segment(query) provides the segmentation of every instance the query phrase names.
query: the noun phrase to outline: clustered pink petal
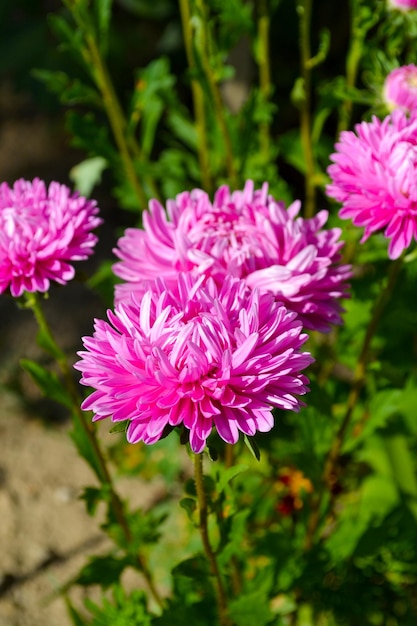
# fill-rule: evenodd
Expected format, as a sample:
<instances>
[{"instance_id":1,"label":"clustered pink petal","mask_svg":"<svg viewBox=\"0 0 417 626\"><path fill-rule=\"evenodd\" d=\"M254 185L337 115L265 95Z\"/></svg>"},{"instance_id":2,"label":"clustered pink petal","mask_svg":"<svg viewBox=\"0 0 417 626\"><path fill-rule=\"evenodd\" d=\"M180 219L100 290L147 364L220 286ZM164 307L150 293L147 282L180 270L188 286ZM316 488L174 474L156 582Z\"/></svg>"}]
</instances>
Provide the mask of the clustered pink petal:
<instances>
[{"instance_id":1,"label":"clustered pink petal","mask_svg":"<svg viewBox=\"0 0 417 626\"><path fill-rule=\"evenodd\" d=\"M92 252L97 239L91 231L102 222L97 216L98 210L95 201L88 200L76 193L72 195L68 187L52 181L47 189L44 182L36 178L32 182L21 179L15 182L12 188L6 183L0 184L0 294L9 288L12 295L19 298L24 291L33 292L44 292L48 290L51 280L64 284L74 277L74 267L68 262L86 259Z\"/></svg>"},{"instance_id":2,"label":"clustered pink petal","mask_svg":"<svg viewBox=\"0 0 417 626\"><path fill-rule=\"evenodd\" d=\"M272 293L291 310L297 312L306 329L328 331L331 324L341 324L340 313L342 309L339 300L347 295L350 267L340 264L340 252L343 242L339 241L341 230L336 228L324 230L328 215L324 210L311 219L298 218L300 203L296 202L287 208L268 194L268 184L264 184L260 190L254 190L253 181L247 181L243 190L231 193L227 185L219 188L212 203L204 191L197 189L179 194L174 200L168 200L166 210L157 200L151 200L143 218L143 229L129 228L118 243L115 253L120 260L114 267L114 273L126 282L116 286L115 300L119 303L130 301L132 292L140 297L155 278L162 276L170 288L174 288L180 271L211 276L220 286L227 275L245 279L248 285Z\"/></svg>"},{"instance_id":3,"label":"clustered pink petal","mask_svg":"<svg viewBox=\"0 0 417 626\"><path fill-rule=\"evenodd\" d=\"M399 67L390 72L387 76L384 84L383 93L384 99L390 109L400 108L407 112L410 112L417 109L417 66L410 63L410 65Z\"/></svg>"},{"instance_id":4,"label":"clustered pink petal","mask_svg":"<svg viewBox=\"0 0 417 626\"><path fill-rule=\"evenodd\" d=\"M388 0L388 3L391 7L406 11L412 9L416 9L417 7L417 0Z\"/></svg>"},{"instance_id":5,"label":"clustered pink petal","mask_svg":"<svg viewBox=\"0 0 417 626\"><path fill-rule=\"evenodd\" d=\"M121 303L108 313L108 321L96 320L94 336L82 338L86 351L78 352L81 359L75 366L82 374L81 383L96 389L81 405L84 410L93 410L96 420L110 417L114 422L129 420L127 438L129 442L143 441L148 444L156 442L172 427L181 426L188 432L191 449L197 453L201 452L214 426L223 441L236 444L240 431L252 437L258 431L267 433L273 426L272 407L297 411L302 404L297 396L307 393L308 379L300 372L313 361L309 353L299 350L307 338L295 313L289 311L270 294L249 289L244 281L227 276L221 289L212 279L189 274L177 274L177 288L173 293L163 280L157 280L149 290L139 298Z\"/></svg>"},{"instance_id":6,"label":"clustered pink petal","mask_svg":"<svg viewBox=\"0 0 417 626\"><path fill-rule=\"evenodd\" d=\"M413 238L417 241L417 115L413 115L409 118L402 110L398 109L382 121L374 117L371 122L362 122L355 127L355 131L345 131L341 133L340 142L336 144L337 152L330 156L333 164L329 166L328 173L333 182L327 188L327 194L343 204L339 217L352 219L354 224L364 228L363 243L373 233L385 229L384 234L390 241L388 253L391 259L398 258L410 244Z\"/></svg>"}]
</instances>

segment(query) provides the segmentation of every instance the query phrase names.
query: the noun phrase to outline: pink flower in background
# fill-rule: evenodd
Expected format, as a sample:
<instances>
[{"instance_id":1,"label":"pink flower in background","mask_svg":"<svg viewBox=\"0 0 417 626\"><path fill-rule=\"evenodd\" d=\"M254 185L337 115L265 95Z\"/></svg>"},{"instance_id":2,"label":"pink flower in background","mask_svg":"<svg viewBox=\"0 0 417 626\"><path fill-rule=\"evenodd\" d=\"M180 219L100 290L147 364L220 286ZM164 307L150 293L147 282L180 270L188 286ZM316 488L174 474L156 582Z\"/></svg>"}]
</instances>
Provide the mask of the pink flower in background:
<instances>
[{"instance_id":1,"label":"pink flower in background","mask_svg":"<svg viewBox=\"0 0 417 626\"><path fill-rule=\"evenodd\" d=\"M71 192L67 187L56 182L52 182L47 189L44 182L36 178L32 182L21 179L15 182L12 188L6 183L0 184L0 294L9 288L12 295L19 298L24 291L33 292L44 292L48 290L51 280L64 284L73 278L75 273L70 261L85 260L91 253L98 238L90 232L102 222L97 216L98 210L96 203Z\"/></svg>"},{"instance_id":2,"label":"pink flower in background","mask_svg":"<svg viewBox=\"0 0 417 626\"><path fill-rule=\"evenodd\" d=\"M399 67L390 72L386 78L383 91L384 99L390 109L400 108L406 111L410 112L417 109L417 66L410 63L410 65Z\"/></svg>"},{"instance_id":3,"label":"pink flower in background","mask_svg":"<svg viewBox=\"0 0 417 626\"><path fill-rule=\"evenodd\" d=\"M417 7L417 0L388 0L388 3L390 7L396 8L400 10L405 10L416 9Z\"/></svg>"},{"instance_id":4,"label":"pink flower in background","mask_svg":"<svg viewBox=\"0 0 417 626\"><path fill-rule=\"evenodd\" d=\"M286 209L283 202L278 202L268 194L267 183L259 190L254 190L253 181L247 181L244 190L231 193L226 185L216 192L213 203L206 193L198 189L178 195L175 200L168 200L165 210L157 200L151 200L143 218L143 229L128 229L118 243L115 253L121 261L114 265L114 273L126 282L116 286L116 302L129 302L132 292L140 297L147 288L149 281L161 276L171 288L175 288L178 272L185 271L212 276L219 286L227 275L245 279L248 285L270 292L298 315L306 328L327 331L331 324L341 323L339 298L346 297L350 272L349 266L339 265L342 243L339 239L341 232L338 228L323 230L328 214L323 210L312 219L299 218L300 203L296 202Z\"/></svg>"},{"instance_id":5,"label":"pink flower in background","mask_svg":"<svg viewBox=\"0 0 417 626\"><path fill-rule=\"evenodd\" d=\"M252 437L257 431L268 432L274 425L271 409L275 407L297 411L302 404L297 396L307 393L307 378L300 372L313 361L309 353L299 351L307 338L294 312L289 312L270 295L249 289L243 281L227 276L221 289L209 278L178 274L175 294L168 290L163 280L159 280L139 299L117 305L114 312L108 311L108 321L96 320L94 336L82 338L86 351L78 352L81 359L75 366L82 374L81 383L96 389L82 404L82 409L94 411L94 420L111 417L114 422L129 420L127 439L132 443L143 441L148 444L156 443L171 427L182 426L189 430L190 447L195 452L201 452L213 427L227 443L237 443L240 431Z\"/></svg>"},{"instance_id":6,"label":"pink flower in background","mask_svg":"<svg viewBox=\"0 0 417 626\"><path fill-rule=\"evenodd\" d=\"M356 226L364 227L364 232L361 242L365 241L374 233L385 229L384 234L390 241L388 253L391 259L398 258L410 244L413 238L417 241L417 115L409 117L400 110L396 110L382 121L374 117L371 122L362 122L355 127L355 131L342 131L335 153L331 157L333 163L327 170L333 182L327 188L327 194L343 204L340 214L341 218L350 218Z\"/></svg>"}]
</instances>

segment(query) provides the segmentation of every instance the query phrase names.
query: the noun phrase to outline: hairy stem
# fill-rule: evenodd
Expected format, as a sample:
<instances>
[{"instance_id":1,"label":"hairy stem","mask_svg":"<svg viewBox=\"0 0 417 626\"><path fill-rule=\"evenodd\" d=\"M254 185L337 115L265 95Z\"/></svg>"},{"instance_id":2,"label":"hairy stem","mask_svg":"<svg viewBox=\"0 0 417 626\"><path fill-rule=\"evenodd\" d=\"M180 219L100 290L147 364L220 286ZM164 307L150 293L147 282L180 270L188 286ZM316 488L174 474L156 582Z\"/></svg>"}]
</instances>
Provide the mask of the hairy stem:
<instances>
[{"instance_id":1,"label":"hairy stem","mask_svg":"<svg viewBox=\"0 0 417 626\"><path fill-rule=\"evenodd\" d=\"M128 544L132 542L132 536L128 521L125 514L122 502L116 490L103 453L101 449L92 423L86 419L86 415L80 407L81 401L66 355L57 344L44 314L38 295L34 293L25 292L26 306L32 310L41 332L46 339L61 372L68 392L71 398L73 406L73 416L81 426L89 442L95 458L95 471L102 485L106 485L109 491L112 509ZM162 608L163 601L155 585L144 555L137 552L136 556L138 567L145 579L152 595L157 604Z\"/></svg>"},{"instance_id":2,"label":"hairy stem","mask_svg":"<svg viewBox=\"0 0 417 626\"><path fill-rule=\"evenodd\" d=\"M336 469L339 457L353 413L359 399L360 393L365 381L367 364L369 359L370 347L382 314L391 295L403 263L403 259L401 258L391 264L388 275L388 280L385 286L381 291L375 304L371 320L367 328L355 369L353 384L347 400L346 411L332 444L326 459L322 476L322 482L320 491L312 502L310 515L307 525L307 530L304 549L309 550L313 546L316 531L320 522L322 504L325 493L331 485Z\"/></svg>"},{"instance_id":3,"label":"hairy stem","mask_svg":"<svg viewBox=\"0 0 417 626\"><path fill-rule=\"evenodd\" d=\"M315 197L316 193L314 180L315 174L315 169L312 139L311 114L311 68L309 63L311 56L310 35L312 4L312 0L298 0L297 8L299 16L299 38L301 69L301 75L303 83L303 97L300 102L300 123L301 139L304 155L306 169L305 180L305 200L304 211L305 217L312 217L315 212Z\"/></svg>"},{"instance_id":4,"label":"hairy stem","mask_svg":"<svg viewBox=\"0 0 417 626\"><path fill-rule=\"evenodd\" d=\"M208 192L212 191L212 184L209 163L209 154L207 132L207 127L203 89L195 76L192 75L191 80L194 114L198 139L198 156L203 188ZM189 4L189 0L179 0L185 48L189 69L194 74L196 67L193 48L193 32L191 24L191 12Z\"/></svg>"},{"instance_id":5,"label":"hairy stem","mask_svg":"<svg viewBox=\"0 0 417 626\"><path fill-rule=\"evenodd\" d=\"M199 510L199 528L205 553L209 563L212 574L214 576L216 587L216 595L218 607L219 619L220 626L232 626L227 614L227 601L226 594L215 553L211 547L208 530L208 512L206 495L204 486L203 463L203 459L202 454L194 454L194 472L197 498Z\"/></svg>"}]
</instances>

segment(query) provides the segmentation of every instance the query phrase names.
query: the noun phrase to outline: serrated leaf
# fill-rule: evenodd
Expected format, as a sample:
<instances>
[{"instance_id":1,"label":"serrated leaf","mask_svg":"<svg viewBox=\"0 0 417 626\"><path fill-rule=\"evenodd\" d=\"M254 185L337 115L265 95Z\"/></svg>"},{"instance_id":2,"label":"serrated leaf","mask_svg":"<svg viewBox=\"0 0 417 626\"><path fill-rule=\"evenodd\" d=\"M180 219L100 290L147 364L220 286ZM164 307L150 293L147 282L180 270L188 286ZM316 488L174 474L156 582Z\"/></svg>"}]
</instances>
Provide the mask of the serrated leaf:
<instances>
[{"instance_id":1,"label":"serrated leaf","mask_svg":"<svg viewBox=\"0 0 417 626\"><path fill-rule=\"evenodd\" d=\"M73 408L73 404L70 396L58 377L55 373L49 371L34 361L27 359L21 359L20 363L22 367L32 378L45 396L69 408Z\"/></svg>"}]
</instances>

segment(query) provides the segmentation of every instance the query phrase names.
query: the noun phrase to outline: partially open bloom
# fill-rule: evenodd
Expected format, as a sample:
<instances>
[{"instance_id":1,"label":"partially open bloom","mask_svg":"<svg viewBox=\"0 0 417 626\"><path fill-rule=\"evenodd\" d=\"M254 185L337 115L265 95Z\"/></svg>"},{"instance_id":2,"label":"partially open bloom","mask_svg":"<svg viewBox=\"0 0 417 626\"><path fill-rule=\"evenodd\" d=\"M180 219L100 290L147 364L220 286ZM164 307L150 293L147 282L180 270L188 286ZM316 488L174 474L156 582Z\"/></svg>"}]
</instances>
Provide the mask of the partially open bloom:
<instances>
[{"instance_id":1,"label":"partially open bloom","mask_svg":"<svg viewBox=\"0 0 417 626\"><path fill-rule=\"evenodd\" d=\"M390 7L405 11L412 9L416 9L417 7L417 0L388 0L388 4Z\"/></svg>"},{"instance_id":2,"label":"partially open bloom","mask_svg":"<svg viewBox=\"0 0 417 626\"><path fill-rule=\"evenodd\" d=\"M248 285L271 293L291 310L297 312L306 329L328 331L331 324L341 323L339 299L345 297L350 268L339 264L342 243L339 239L341 232L338 228L323 230L328 214L323 210L310 220L299 217L300 203L296 202L286 209L283 202L278 202L268 194L267 184L255 192L252 180L247 182L243 190L231 193L226 185L217 190L212 203L206 193L198 189L178 195L175 200L168 200L166 211L157 200L152 200L143 218L143 229L128 229L118 243L115 253L121 260L114 267L114 273L126 282L116 286L116 302L129 302L132 292L142 296L151 280L161 275L170 287L175 286L179 270L212 276L219 286L227 275L245 279Z\"/></svg>"},{"instance_id":3,"label":"partially open bloom","mask_svg":"<svg viewBox=\"0 0 417 626\"><path fill-rule=\"evenodd\" d=\"M327 170L333 182L327 188L327 194L343 204L340 214L341 218L351 218L356 226L364 227L363 242L373 233L385 229L384 234L390 241L388 253L391 259L398 258L410 244L413 238L417 241L417 115L412 115L410 119L402 110L396 110L382 121L374 117L371 122L362 122L355 127L355 131L345 131L341 133L340 140L336 147L337 152L330 156L333 163Z\"/></svg>"},{"instance_id":4,"label":"partially open bloom","mask_svg":"<svg viewBox=\"0 0 417 626\"><path fill-rule=\"evenodd\" d=\"M383 92L384 99L390 109L400 108L407 112L410 112L417 109L417 66L410 63L410 65L398 67L389 73L385 80Z\"/></svg>"},{"instance_id":5,"label":"partially open bloom","mask_svg":"<svg viewBox=\"0 0 417 626\"><path fill-rule=\"evenodd\" d=\"M71 192L67 187L56 182L52 182L47 189L44 182L36 178L32 182L21 179L15 182L12 188L6 183L0 184L0 294L9 288L12 295L18 298L24 291L33 292L44 292L48 290L51 280L64 284L73 278L75 273L73 266L68 262L86 259L91 254L97 238L91 231L102 222L97 216L98 210L96 203Z\"/></svg>"},{"instance_id":6,"label":"partially open bloom","mask_svg":"<svg viewBox=\"0 0 417 626\"><path fill-rule=\"evenodd\" d=\"M82 338L86 350L79 353L81 359L75 366L82 374L81 383L96 389L84 402L81 408L93 411L95 420L111 417L114 422L128 420L127 441L134 443L141 440L148 444L156 442L173 427L181 426L188 430L191 448L195 452L201 452L213 427L227 443L237 443L240 431L252 437L257 431L268 432L273 426L272 407L297 411L301 404L297 396L306 394L308 379L300 372L313 361L309 354L299 350L307 338L295 313L289 312L270 295L249 289L242 280L227 277L220 289L211 278L179 274L177 293L172 293L161 279L139 299L132 298L129 304L122 303L108 313L108 321L96 320L94 336Z\"/></svg>"}]
</instances>

